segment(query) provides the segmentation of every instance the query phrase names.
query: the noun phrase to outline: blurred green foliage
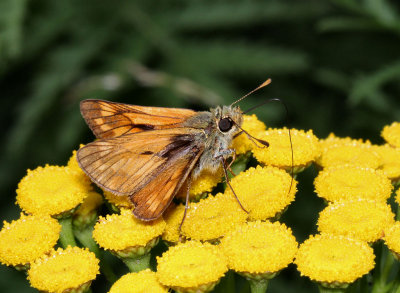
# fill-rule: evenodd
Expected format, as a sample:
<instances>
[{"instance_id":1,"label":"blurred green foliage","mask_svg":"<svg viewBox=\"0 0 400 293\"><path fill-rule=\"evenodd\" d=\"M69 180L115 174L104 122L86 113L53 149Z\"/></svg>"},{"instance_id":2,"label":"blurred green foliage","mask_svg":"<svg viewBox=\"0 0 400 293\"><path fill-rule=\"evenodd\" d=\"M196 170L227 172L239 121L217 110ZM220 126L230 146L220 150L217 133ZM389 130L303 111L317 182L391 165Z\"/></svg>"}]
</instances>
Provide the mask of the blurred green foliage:
<instances>
[{"instance_id":1,"label":"blurred green foliage","mask_svg":"<svg viewBox=\"0 0 400 293\"><path fill-rule=\"evenodd\" d=\"M183 107L201 110L216 104L229 104L269 77L273 79L272 85L241 102L242 109L246 109L264 100L277 97L285 101L289 107L291 126L302 129L313 129L318 137L325 137L332 131L338 135L368 138L377 143L382 143L379 134L384 125L400 119L400 6L397 0L310 0L306 1L286 0L257 1L253 0L205 0L113 1L109 0L63 1L39 0L0 0L0 102L2 130L0 159L1 191L1 219L16 219L19 212L14 205L16 185L28 168L46 164L65 164L73 149L91 140L92 136L80 116L78 104L83 98L101 98L134 104ZM283 220L291 226L299 241L303 241L309 233L315 232L315 219L323 203L313 195L312 179L316 172L311 169L300 176L300 190L295 203L291 205ZM270 292L309 292L314 286L291 267L270 283ZM32 292L23 275L1 265L0 270L0 292ZM281 106L270 103L253 111L270 126L279 127L286 125L285 113ZM247 292L247 285L239 280L236 292ZM105 290L100 283L96 288L100 293Z\"/></svg>"}]
</instances>

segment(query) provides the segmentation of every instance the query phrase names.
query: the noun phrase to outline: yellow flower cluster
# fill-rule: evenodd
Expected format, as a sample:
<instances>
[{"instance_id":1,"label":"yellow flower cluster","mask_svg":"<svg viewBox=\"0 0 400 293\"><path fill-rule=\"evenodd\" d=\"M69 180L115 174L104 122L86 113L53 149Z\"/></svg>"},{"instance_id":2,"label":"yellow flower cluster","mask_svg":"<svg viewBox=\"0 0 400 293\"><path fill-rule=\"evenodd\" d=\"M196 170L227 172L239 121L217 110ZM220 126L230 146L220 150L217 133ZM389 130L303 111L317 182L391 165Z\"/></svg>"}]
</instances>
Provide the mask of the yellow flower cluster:
<instances>
[{"instance_id":1,"label":"yellow flower cluster","mask_svg":"<svg viewBox=\"0 0 400 293\"><path fill-rule=\"evenodd\" d=\"M388 125L384 127L381 133L381 135L385 140L387 142L392 146L398 148L400 148L400 122L394 122L390 125Z\"/></svg>"},{"instance_id":2,"label":"yellow flower cluster","mask_svg":"<svg viewBox=\"0 0 400 293\"><path fill-rule=\"evenodd\" d=\"M298 245L290 229L283 224L267 222L256 221L243 224L239 226L225 237L221 240L221 248L227 258L229 268L246 276L252 278L262 277L267 278L272 276L284 268L292 262L297 250Z\"/></svg>"},{"instance_id":3,"label":"yellow flower cluster","mask_svg":"<svg viewBox=\"0 0 400 293\"><path fill-rule=\"evenodd\" d=\"M349 143L341 143L333 144L323 150L320 157L318 158L317 162L321 167L325 167L336 166L346 164L353 164L359 166L374 168L375 169L379 167L380 163L380 159L379 155L375 152L373 147L369 144L365 143L361 143L356 141L353 141Z\"/></svg>"},{"instance_id":4,"label":"yellow flower cluster","mask_svg":"<svg viewBox=\"0 0 400 293\"><path fill-rule=\"evenodd\" d=\"M188 212L182 228L182 234L188 238L192 239L205 241L206 240L216 240L222 237L236 226L246 221L247 217L247 213L241 209L236 200L236 199L229 195L220 193L215 196L210 196L197 203L192 203Z\"/></svg>"},{"instance_id":5,"label":"yellow flower cluster","mask_svg":"<svg viewBox=\"0 0 400 293\"><path fill-rule=\"evenodd\" d=\"M306 276L311 279L329 286L333 284L342 285L351 283L370 271L374 266L374 254L372 249L367 243L342 236L335 236L327 234L312 236L301 245L296 256L295 263L302 276Z\"/></svg>"},{"instance_id":6,"label":"yellow flower cluster","mask_svg":"<svg viewBox=\"0 0 400 293\"><path fill-rule=\"evenodd\" d=\"M400 182L400 147L396 148L386 144L381 146L374 146L374 149L380 157L380 164L379 169L382 170L385 175L391 180L394 185Z\"/></svg>"},{"instance_id":7,"label":"yellow flower cluster","mask_svg":"<svg viewBox=\"0 0 400 293\"><path fill-rule=\"evenodd\" d=\"M400 259L400 222L396 221L392 226L386 228L384 235L385 233L384 239L387 246L392 252L399 261Z\"/></svg>"},{"instance_id":8,"label":"yellow flower cluster","mask_svg":"<svg viewBox=\"0 0 400 293\"><path fill-rule=\"evenodd\" d=\"M124 293L128 292L133 293L141 293L145 292L158 293L165 293L169 292L167 288L161 284L159 282L156 276L156 273L151 271L150 269L148 269L135 273L129 273L123 276L117 281L113 285L108 293Z\"/></svg>"},{"instance_id":9,"label":"yellow flower cluster","mask_svg":"<svg viewBox=\"0 0 400 293\"><path fill-rule=\"evenodd\" d=\"M78 167L75 150L66 166L44 166L31 171L20 181L17 192L17 203L27 215L22 214L19 220L4 224L0 234L0 261L7 265L29 269L28 278L34 288L47 292L86 291L99 272L99 260L89 250L76 247L54 250L61 229L55 217L62 223L68 215L73 217L75 226L82 227L89 226L94 240L100 247L120 257L131 271L113 284L110 293L130 291L168 292L171 288L177 292L206 292L211 291L230 268L253 282L266 282L294 261L301 274L326 286L344 286L367 274L374 266L374 253L368 244L383 238L395 255L400 255L400 227L387 201L393 189L393 184L400 179L399 148L395 141L397 125L391 126L381 133L389 145L376 146L367 141L336 137L332 134L324 140L318 140L312 131L291 130L285 129L266 129L265 125L254 115L244 117L243 128L253 136L268 142L270 147L259 147L243 133L234 139L233 146L241 158L244 171L222 184L222 169L215 174L205 171L191 183L189 208L185 211L185 205L172 203L163 216L154 221L146 222L136 219L132 212L134 206L128 197L115 195L104 191L102 195L94 191L89 177ZM289 227L276 221L294 200L298 183L291 175L291 169L298 173L314 162L323 168L314 181L316 193L328 202L328 206L320 213L318 223L319 235L312 236L299 246ZM148 271L151 251L161 237L169 246L157 259L157 272ZM117 207L117 212L97 218L97 210L105 202ZM143 265L135 267L132 263L144 260ZM255 166L256 161L248 159L252 156L262 165ZM75 229L75 235L80 241L82 236ZM181 192L184 197L186 191L183 185ZM395 201L400 202L400 190Z\"/></svg>"},{"instance_id":10,"label":"yellow flower cluster","mask_svg":"<svg viewBox=\"0 0 400 293\"><path fill-rule=\"evenodd\" d=\"M263 139L269 143L269 147L260 148L253 148L252 151L256 159L260 162L266 165L270 165L289 170L293 167L296 174L308 166L320 156L320 148L318 138L313 134L312 130L305 132L301 130L291 129L290 134L288 129L284 128L282 129L268 129L267 131L261 132L257 138ZM293 154L293 162L292 159L292 152Z\"/></svg>"},{"instance_id":11,"label":"yellow flower cluster","mask_svg":"<svg viewBox=\"0 0 400 293\"><path fill-rule=\"evenodd\" d=\"M368 244L384 238L387 245L396 255L400 250L398 245L400 237L399 227L391 208L387 201L391 194L394 185L400 179L400 149L396 148L394 141L397 124L384 128L382 135L390 145L373 145L368 141L356 140L348 137L340 138L332 134L319 142L322 152L316 163L323 169L314 180L315 192L330 204L320 213L318 221L318 229L321 234L313 236L300 245L295 261L301 274L307 276L312 279L327 287L341 288L346 286L370 271L374 266L374 256L373 251ZM399 202L400 195L395 199Z\"/></svg>"},{"instance_id":12,"label":"yellow flower cluster","mask_svg":"<svg viewBox=\"0 0 400 293\"><path fill-rule=\"evenodd\" d=\"M207 243L203 243L195 241L189 241L169 248L161 257L157 257L157 276L159 281L164 285L172 288L178 292L207 292L213 289L215 286L228 270L225 257L220 252L219 247Z\"/></svg>"},{"instance_id":13,"label":"yellow flower cluster","mask_svg":"<svg viewBox=\"0 0 400 293\"><path fill-rule=\"evenodd\" d=\"M393 187L390 181L385 174L381 171L366 167L362 167L345 164L334 167L327 168L320 172L314 182L316 194L330 202L341 200L363 198L367 198L385 202L390 196Z\"/></svg>"},{"instance_id":14,"label":"yellow flower cluster","mask_svg":"<svg viewBox=\"0 0 400 293\"><path fill-rule=\"evenodd\" d=\"M384 234L384 230L386 229L394 223L394 215L391 210L390 206L383 202L365 199L341 201L331 204L320 213L318 223L318 230L322 233L338 235L342 235L368 242L373 242L381 238Z\"/></svg>"},{"instance_id":15,"label":"yellow flower cluster","mask_svg":"<svg viewBox=\"0 0 400 293\"><path fill-rule=\"evenodd\" d=\"M255 168L252 167L233 178L231 182L232 187L241 203L249 212L249 219L254 220L263 220L272 218L283 212L286 207L293 201L297 190L297 181L292 178L288 173L281 169L269 166L264 167L258 166ZM225 193L233 197L232 189L226 188Z\"/></svg>"},{"instance_id":16,"label":"yellow flower cluster","mask_svg":"<svg viewBox=\"0 0 400 293\"><path fill-rule=\"evenodd\" d=\"M28 279L33 287L40 291L47 292L61 293L68 292L67 290L77 290L74 292L83 292L90 287L91 281L95 279L97 274L99 274L99 261L94 254L87 249L83 249L76 247L69 247L64 250L60 248L36 260L31 266L28 272Z\"/></svg>"},{"instance_id":17,"label":"yellow flower cluster","mask_svg":"<svg viewBox=\"0 0 400 293\"><path fill-rule=\"evenodd\" d=\"M28 170L28 174L22 179L18 185L17 194L17 203L26 213L40 215L46 215L59 216L66 212L74 210L78 205L82 203L92 188L90 184L87 180L83 180L80 174L68 167L52 166L47 165L44 167L39 167L34 170Z\"/></svg>"},{"instance_id":18,"label":"yellow flower cluster","mask_svg":"<svg viewBox=\"0 0 400 293\"><path fill-rule=\"evenodd\" d=\"M107 215L106 217L100 217L98 222L95 226L93 232L93 237L98 244L105 249L120 254L125 252L128 254L132 253L139 254L143 254L149 251L154 245L157 238L163 234L166 224L162 218L151 222L145 222L135 218L131 210L123 209L120 214ZM148 244L152 242L152 246Z\"/></svg>"},{"instance_id":19,"label":"yellow flower cluster","mask_svg":"<svg viewBox=\"0 0 400 293\"><path fill-rule=\"evenodd\" d=\"M0 262L7 265L16 266L23 268L27 268L33 261L50 251L57 242L61 228L61 227L57 221L49 216L40 216L32 215L28 216L21 214L19 219L10 223L4 222L4 226L0 232Z\"/></svg>"}]
</instances>

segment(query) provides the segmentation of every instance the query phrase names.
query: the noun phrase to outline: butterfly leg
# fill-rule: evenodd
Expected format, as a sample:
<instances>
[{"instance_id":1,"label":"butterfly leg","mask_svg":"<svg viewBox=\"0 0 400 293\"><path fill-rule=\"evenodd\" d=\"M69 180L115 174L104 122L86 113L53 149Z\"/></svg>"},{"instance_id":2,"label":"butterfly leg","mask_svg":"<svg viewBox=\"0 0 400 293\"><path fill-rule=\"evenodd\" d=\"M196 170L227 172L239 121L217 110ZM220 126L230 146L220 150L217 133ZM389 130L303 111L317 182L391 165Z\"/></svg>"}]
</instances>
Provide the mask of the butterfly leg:
<instances>
[{"instance_id":1,"label":"butterfly leg","mask_svg":"<svg viewBox=\"0 0 400 293\"><path fill-rule=\"evenodd\" d=\"M236 159L236 154L235 150L232 154L231 160L227 167L227 168L233 176L237 176L236 175L231 168L232 165Z\"/></svg>"},{"instance_id":2,"label":"butterfly leg","mask_svg":"<svg viewBox=\"0 0 400 293\"><path fill-rule=\"evenodd\" d=\"M186 183L187 184L187 188L185 204L185 208L181 223L180 222L179 231L179 236L181 233L181 229L183 225L187 212L187 211L189 207L189 199L191 183L191 176L189 176Z\"/></svg>"},{"instance_id":3,"label":"butterfly leg","mask_svg":"<svg viewBox=\"0 0 400 293\"><path fill-rule=\"evenodd\" d=\"M230 183L230 182L227 171L225 158L224 157L223 155L218 156L218 157L222 164L226 181L227 184L233 193L237 201L242 209L247 213L249 213L243 206L240 201L232 187Z\"/></svg>"}]
</instances>

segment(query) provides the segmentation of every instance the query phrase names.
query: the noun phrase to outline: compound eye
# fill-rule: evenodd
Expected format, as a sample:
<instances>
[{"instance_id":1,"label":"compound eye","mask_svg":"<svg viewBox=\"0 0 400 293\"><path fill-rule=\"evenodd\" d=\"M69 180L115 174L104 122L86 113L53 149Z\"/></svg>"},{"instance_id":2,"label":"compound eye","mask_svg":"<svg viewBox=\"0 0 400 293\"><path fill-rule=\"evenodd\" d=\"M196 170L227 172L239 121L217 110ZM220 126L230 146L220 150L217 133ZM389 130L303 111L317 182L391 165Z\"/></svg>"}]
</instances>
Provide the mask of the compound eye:
<instances>
[{"instance_id":1,"label":"compound eye","mask_svg":"<svg viewBox=\"0 0 400 293\"><path fill-rule=\"evenodd\" d=\"M233 124L230 118L223 118L219 121L218 126L220 130L220 131L225 132L229 131L232 128Z\"/></svg>"}]
</instances>

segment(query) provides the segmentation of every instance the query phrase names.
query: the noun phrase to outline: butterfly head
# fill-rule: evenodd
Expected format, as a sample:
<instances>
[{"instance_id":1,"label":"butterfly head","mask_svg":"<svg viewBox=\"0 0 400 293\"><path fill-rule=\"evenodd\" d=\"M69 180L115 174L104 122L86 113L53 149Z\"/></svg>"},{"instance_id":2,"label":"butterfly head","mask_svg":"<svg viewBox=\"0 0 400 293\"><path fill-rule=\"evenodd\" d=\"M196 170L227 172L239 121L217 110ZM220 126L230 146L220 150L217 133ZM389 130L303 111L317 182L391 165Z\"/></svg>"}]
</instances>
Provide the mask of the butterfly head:
<instances>
[{"instance_id":1,"label":"butterfly head","mask_svg":"<svg viewBox=\"0 0 400 293\"><path fill-rule=\"evenodd\" d=\"M242 116L242 112L238 106L224 106L215 108L213 112L215 121L217 128L221 133L226 134L234 134L238 132L243 120Z\"/></svg>"}]
</instances>

